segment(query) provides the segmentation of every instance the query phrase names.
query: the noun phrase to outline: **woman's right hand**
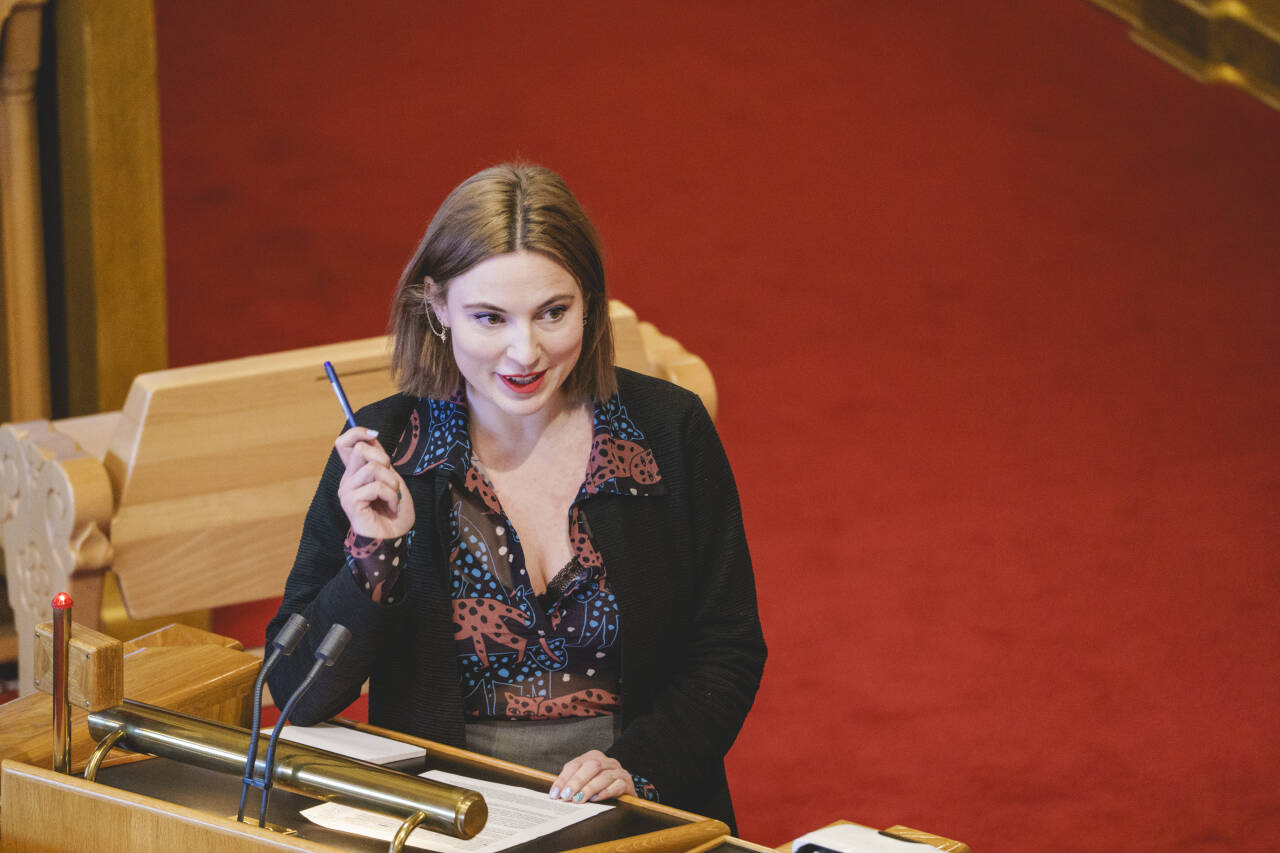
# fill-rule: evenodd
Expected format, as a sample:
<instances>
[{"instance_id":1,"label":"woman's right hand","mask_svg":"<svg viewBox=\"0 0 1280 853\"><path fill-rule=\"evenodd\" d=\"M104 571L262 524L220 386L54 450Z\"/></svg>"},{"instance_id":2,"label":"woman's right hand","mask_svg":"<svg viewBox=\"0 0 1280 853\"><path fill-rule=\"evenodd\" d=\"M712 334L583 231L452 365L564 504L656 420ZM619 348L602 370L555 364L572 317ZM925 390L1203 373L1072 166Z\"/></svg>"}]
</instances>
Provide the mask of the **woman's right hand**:
<instances>
[{"instance_id":1,"label":"woman's right hand","mask_svg":"<svg viewBox=\"0 0 1280 853\"><path fill-rule=\"evenodd\" d=\"M412 529L416 517L412 499L404 482L392 466L390 458L377 440L378 432L362 427L355 427L346 431L335 440L335 448L346 469L338 488L339 500L354 533L367 538L387 539L405 535Z\"/></svg>"}]
</instances>

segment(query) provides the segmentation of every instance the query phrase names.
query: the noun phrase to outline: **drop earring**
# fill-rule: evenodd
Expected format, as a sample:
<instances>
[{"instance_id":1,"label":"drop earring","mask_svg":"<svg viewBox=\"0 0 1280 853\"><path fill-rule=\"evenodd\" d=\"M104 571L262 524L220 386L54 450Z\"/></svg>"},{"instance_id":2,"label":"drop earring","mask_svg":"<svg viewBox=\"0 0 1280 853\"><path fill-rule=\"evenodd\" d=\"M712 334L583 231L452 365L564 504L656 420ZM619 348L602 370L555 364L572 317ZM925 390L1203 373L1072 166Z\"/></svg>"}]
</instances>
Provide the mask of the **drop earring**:
<instances>
[{"instance_id":1,"label":"drop earring","mask_svg":"<svg viewBox=\"0 0 1280 853\"><path fill-rule=\"evenodd\" d=\"M425 276L423 282L423 293L426 312L426 321L431 332L439 338L442 343L447 341L448 328L435 315L431 302L431 296L435 292L435 281L429 276ZM435 328L438 323L439 329ZM433 323L433 316L436 321Z\"/></svg>"},{"instance_id":2,"label":"drop earring","mask_svg":"<svg viewBox=\"0 0 1280 853\"><path fill-rule=\"evenodd\" d=\"M434 324L431 319L435 316L433 310L429 308L426 313L427 324L431 332L439 338L442 343L447 342L448 329L437 318ZM436 329L436 323L439 323L440 328Z\"/></svg>"}]
</instances>

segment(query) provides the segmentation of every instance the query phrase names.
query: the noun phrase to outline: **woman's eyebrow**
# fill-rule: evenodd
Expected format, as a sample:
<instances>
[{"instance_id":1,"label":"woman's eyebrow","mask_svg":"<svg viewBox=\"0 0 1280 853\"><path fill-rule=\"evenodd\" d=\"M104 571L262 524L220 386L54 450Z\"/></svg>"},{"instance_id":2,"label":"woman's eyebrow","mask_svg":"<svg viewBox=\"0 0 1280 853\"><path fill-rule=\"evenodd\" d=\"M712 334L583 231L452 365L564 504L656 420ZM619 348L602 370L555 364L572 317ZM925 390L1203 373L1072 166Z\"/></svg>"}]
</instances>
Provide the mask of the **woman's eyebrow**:
<instances>
[{"instance_id":1,"label":"woman's eyebrow","mask_svg":"<svg viewBox=\"0 0 1280 853\"><path fill-rule=\"evenodd\" d=\"M573 294L571 293L564 293L550 297L537 307L539 311L549 307L558 302L565 300L572 300Z\"/></svg>"},{"instance_id":2,"label":"woman's eyebrow","mask_svg":"<svg viewBox=\"0 0 1280 853\"><path fill-rule=\"evenodd\" d=\"M507 309L491 303L485 302L474 302L463 305L464 310L479 310L490 311L496 313L508 313ZM543 310L562 300L573 298L571 293L563 293L549 298L535 308L535 313Z\"/></svg>"}]
</instances>

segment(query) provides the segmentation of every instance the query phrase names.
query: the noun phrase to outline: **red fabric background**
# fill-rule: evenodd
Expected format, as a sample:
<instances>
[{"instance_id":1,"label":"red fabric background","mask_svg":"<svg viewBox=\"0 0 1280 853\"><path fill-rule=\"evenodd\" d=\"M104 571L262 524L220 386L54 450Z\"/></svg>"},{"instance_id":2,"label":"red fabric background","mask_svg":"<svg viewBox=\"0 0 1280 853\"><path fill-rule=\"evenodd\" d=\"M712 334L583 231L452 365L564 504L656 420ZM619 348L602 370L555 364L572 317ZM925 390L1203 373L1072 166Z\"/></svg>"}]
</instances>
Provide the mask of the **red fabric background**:
<instances>
[{"instance_id":1,"label":"red fabric background","mask_svg":"<svg viewBox=\"0 0 1280 853\"><path fill-rule=\"evenodd\" d=\"M981 7L952 3L464 3L231 0L220 3L157 2L172 362L185 364L380 333L394 281L435 205L458 180L490 163L521 156L561 170L600 226L615 294L708 360L720 385L720 428L740 480L771 657L758 703L729 761L744 837L774 845L834 818L916 826L968 841L976 850L1266 849L1280 836L1279 610L1280 352L1279 114L1235 91L1199 86L1126 41L1123 24L1079 0ZM262 615L223 615L258 642Z\"/></svg>"}]
</instances>

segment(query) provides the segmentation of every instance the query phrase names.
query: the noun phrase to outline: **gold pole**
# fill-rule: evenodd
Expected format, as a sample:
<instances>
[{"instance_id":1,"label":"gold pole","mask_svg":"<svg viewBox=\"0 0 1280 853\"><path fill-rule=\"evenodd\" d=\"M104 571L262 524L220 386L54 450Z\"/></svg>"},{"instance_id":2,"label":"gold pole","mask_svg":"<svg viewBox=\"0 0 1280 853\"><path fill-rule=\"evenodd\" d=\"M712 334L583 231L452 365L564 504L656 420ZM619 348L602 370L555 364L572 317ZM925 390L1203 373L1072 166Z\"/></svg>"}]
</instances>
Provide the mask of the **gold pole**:
<instances>
[{"instance_id":1,"label":"gold pole","mask_svg":"<svg viewBox=\"0 0 1280 853\"><path fill-rule=\"evenodd\" d=\"M389 847L389 853L401 853L405 846L412 831L425 820L426 816L423 812L416 812L403 821L394 836Z\"/></svg>"},{"instance_id":2,"label":"gold pole","mask_svg":"<svg viewBox=\"0 0 1280 853\"><path fill-rule=\"evenodd\" d=\"M71 719L68 686L68 671L72 616L72 599L66 592L60 592L53 598L53 701L52 705L53 723L53 771L70 775L71 769Z\"/></svg>"},{"instance_id":3,"label":"gold pole","mask_svg":"<svg viewBox=\"0 0 1280 853\"><path fill-rule=\"evenodd\" d=\"M105 737L95 747L84 770L84 778L89 781L95 781L97 773L103 761L107 755L124 735L124 729L117 729Z\"/></svg>"}]
</instances>

